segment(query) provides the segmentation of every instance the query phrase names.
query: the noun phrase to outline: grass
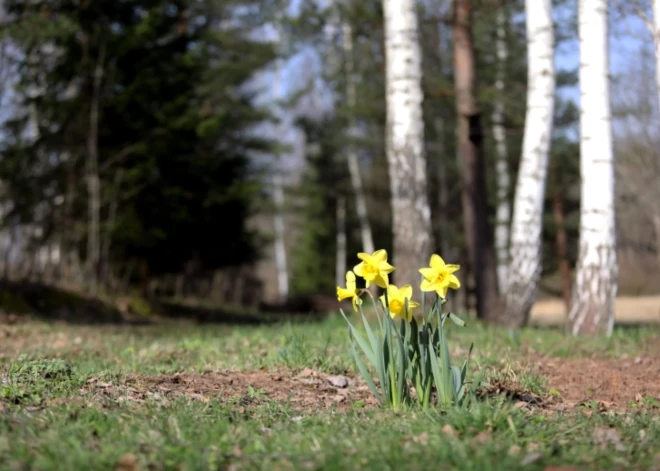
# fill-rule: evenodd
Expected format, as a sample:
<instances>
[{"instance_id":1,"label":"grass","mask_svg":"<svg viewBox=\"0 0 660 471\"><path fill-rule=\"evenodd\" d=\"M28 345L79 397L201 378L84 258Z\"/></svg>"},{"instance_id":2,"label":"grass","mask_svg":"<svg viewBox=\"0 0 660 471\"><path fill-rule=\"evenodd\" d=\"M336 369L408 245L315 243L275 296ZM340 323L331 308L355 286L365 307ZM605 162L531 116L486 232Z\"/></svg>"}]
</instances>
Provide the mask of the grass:
<instances>
[{"instance_id":1,"label":"grass","mask_svg":"<svg viewBox=\"0 0 660 471\"><path fill-rule=\"evenodd\" d=\"M336 404L319 396L328 407L304 406L292 400L295 391L272 393L249 381L233 388L184 387L174 396L174 379L165 387L151 380L160 374L220 372L228 378L239 372L267 377L276 374L291 379L306 368L320 375L358 376L348 354L346 324L338 315L322 322L255 326L200 325L181 323L145 326L78 326L32 322L0 329L0 392L0 470L129 470L354 469L543 469L552 465L573 465L586 469L649 469L660 464L660 414L649 396L638 405L620 410L601 410L597 401L559 411L528 406L501 396L486 396L469 410L391 412L381 410L357 396ZM550 400L558 393L528 362L531 356L545 355L555 358L634 358L658 344L659 328L618 328L611 339L584 340L566 337L561 330L531 328L516 333L471 323L467 329L450 328L450 342L460 360L472 340L475 344L475 365L488 370L486 378Z\"/></svg>"}]
</instances>

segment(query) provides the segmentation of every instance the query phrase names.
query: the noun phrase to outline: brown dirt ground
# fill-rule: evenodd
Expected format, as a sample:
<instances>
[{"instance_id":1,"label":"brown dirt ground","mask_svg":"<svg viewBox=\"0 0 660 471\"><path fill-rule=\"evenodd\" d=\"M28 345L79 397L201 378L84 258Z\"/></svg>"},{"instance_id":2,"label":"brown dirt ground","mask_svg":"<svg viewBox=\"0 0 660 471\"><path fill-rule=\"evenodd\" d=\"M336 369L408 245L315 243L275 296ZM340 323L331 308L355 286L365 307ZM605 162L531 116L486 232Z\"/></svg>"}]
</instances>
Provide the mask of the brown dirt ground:
<instances>
[{"instance_id":1,"label":"brown dirt ground","mask_svg":"<svg viewBox=\"0 0 660 471\"><path fill-rule=\"evenodd\" d=\"M180 397L206 402L219 398L222 402L237 401L242 413L251 406L270 400L280 403L289 403L293 410L301 412L317 412L321 410L347 410L357 406L376 406L377 402L363 382L354 378L333 377L339 386L333 385L326 376L307 368L292 378L289 373L276 373L264 371L254 372L207 372L199 374L184 374L149 376L139 375L130 376L120 384L106 383L93 378L89 380L87 386L81 389L80 393L102 401L104 397L139 402L149 398L168 400ZM256 392L252 396L247 392L250 387Z\"/></svg>"},{"instance_id":2,"label":"brown dirt ground","mask_svg":"<svg viewBox=\"0 0 660 471\"><path fill-rule=\"evenodd\" d=\"M654 398L656 405L645 404L653 408L660 409L660 355L655 355L622 360L596 358L586 359L575 359L544 357L535 362L538 372L547 378L548 387L559 391L559 399L555 401L566 407L578 406L590 401L596 401L603 407L610 409L630 409L634 403L639 408L645 399Z\"/></svg>"},{"instance_id":3,"label":"brown dirt ground","mask_svg":"<svg viewBox=\"0 0 660 471\"><path fill-rule=\"evenodd\" d=\"M206 402L212 399L237 402L243 414L249 407L270 400L280 403L289 403L293 409L303 414L327 410L346 411L357 406L375 407L377 402L361 379L344 377L330 377L306 368L294 377L288 372L208 372L200 374L185 374L150 376L129 376L120 384L105 383L91 378L86 387L79 392L83 395L102 402L103 398L140 402L152 397L165 401L179 397ZM642 408L660 413L660 356L624 360L594 359L571 359L539 356L530 360L530 365L539 373L546 377L549 389L559 392L543 398L520 389L513 383L495 384L485 393L490 395L505 394L521 407L552 412L563 412L586 405L597 404L600 411L628 411ZM247 391L250 386L257 393L250 396Z\"/></svg>"}]
</instances>

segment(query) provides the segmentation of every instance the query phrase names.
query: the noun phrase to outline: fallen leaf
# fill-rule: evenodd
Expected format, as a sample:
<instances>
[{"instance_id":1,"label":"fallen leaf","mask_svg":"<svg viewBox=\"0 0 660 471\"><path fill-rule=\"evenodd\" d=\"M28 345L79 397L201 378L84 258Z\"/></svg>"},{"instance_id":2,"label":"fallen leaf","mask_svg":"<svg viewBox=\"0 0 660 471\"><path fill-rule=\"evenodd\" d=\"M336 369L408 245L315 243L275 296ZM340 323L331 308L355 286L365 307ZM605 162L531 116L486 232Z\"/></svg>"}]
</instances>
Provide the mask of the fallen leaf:
<instances>
[{"instance_id":1,"label":"fallen leaf","mask_svg":"<svg viewBox=\"0 0 660 471\"><path fill-rule=\"evenodd\" d=\"M349 386L349 381L347 377L340 375L336 375L334 376L330 376L326 377L326 380L331 384L336 387L341 388L345 388Z\"/></svg>"}]
</instances>

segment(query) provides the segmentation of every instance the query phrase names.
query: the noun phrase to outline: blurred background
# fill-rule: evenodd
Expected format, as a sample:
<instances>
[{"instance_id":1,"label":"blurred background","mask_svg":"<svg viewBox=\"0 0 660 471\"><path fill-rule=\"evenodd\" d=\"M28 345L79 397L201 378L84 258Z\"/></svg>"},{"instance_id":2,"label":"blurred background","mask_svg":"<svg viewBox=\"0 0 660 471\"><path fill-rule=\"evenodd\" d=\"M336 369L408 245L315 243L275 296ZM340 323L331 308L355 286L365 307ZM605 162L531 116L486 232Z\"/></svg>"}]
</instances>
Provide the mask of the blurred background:
<instances>
[{"instance_id":1,"label":"blurred background","mask_svg":"<svg viewBox=\"0 0 660 471\"><path fill-rule=\"evenodd\" d=\"M355 253L379 247L393 251L390 190L385 144L386 98L382 0L81 0L1 1L0 78L0 308L17 313L25 304L60 307L62 295L96 300L122 312L148 313L154 300L263 310L322 311L336 308L335 287L357 261ZM660 262L660 117L655 80L654 41L635 2L620 1L611 9L610 52L612 75L611 95L617 179L616 214L620 297L646 297L649 312L660 318ZM474 0L471 17L477 76L476 96L481 116L488 216L493 231L510 223L495 216L512 204L523 135L527 82L525 18L523 1ZM555 118L543 222L543 271L538 302L552 303L549 313L563 312L577 256L580 200L577 0L556 0L554 4L557 80ZM423 65L424 133L434 247L449 263L467 263L458 150L451 2L443 0L420 1L419 34ZM472 280L465 274L464 289L453 302L470 309Z\"/></svg>"}]
</instances>

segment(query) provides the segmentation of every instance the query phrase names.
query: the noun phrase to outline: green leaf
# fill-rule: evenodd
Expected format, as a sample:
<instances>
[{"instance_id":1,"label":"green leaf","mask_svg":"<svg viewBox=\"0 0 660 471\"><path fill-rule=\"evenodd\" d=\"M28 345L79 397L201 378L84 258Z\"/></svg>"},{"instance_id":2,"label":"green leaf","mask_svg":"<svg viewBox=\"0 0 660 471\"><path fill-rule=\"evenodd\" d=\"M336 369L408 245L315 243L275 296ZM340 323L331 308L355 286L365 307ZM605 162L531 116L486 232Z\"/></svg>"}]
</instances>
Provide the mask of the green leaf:
<instances>
[{"instance_id":1,"label":"green leaf","mask_svg":"<svg viewBox=\"0 0 660 471\"><path fill-rule=\"evenodd\" d=\"M340 312L344 318L347 322L351 331L352 336L353 336L360 347L374 367L377 367L378 363L376 362L376 358L374 352L357 330L350 322L347 318L343 311L340 308Z\"/></svg>"},{"instance_id":2,"label":"green leaf","mask_svg":"<svg viewBox=\"0 0 660 471\"><path fill-rule=\"evenodd\" d=\"M457 396L462 387L463 383L461 379L461 373L460 369L456 366L451 366L451 371L453 375L454 390L454 394Z\"/></svg>"},{"instance_id":3,"label":"green leaf","mask_svg":"<svg viewBox=\"0 0 660 471\"><path fill-rule=\"evenodd\" d=\"M368 338L372 348L372 351L375 352L377 348L378 342L374 333L361 308L360 310L361 315L365 329L367 333ZM376 365L375 361L371 363L373 363L375 367Z\"/></svg>"},{"instance_id":4,"label":"green leaf","mask_svg":"<svg viewBox=\"0 0 660 471\"><path fill-rule=\"evenodd\" d=\"M407 354L404 343L404 339L403 335L397 335L398 355L398 372L397 385L398 397L402 399L407 396L405 389L407 385L405 380L406 378L406 366ZM405 320L401 320L401 330L405 332ZM393 326L396 333L396 327L392 321Z\"/></svg>"},{"instance_id":5,"label":"green leaf","mask_svg":"<svg viewBox=\"0 0 660 471\"><path fill-rule=\"evenodd\" d=\"M448 317L457 325L462 326L460 327L465 327L467 324L455 314L450 312L449 314L448 312Z\"/></svg>"},{"instance_id":6,"label":"green leaf","mask_svg":"<svg viewBox=\"0 0 660 471\"><path fill-rule=\"evenodd\" d=\"M443 378L441 372L439 363L437 357L433 352L433 348L434 347L430 346L430 360L432 372L438 396L439 401L442 405L446 405L446 397L444 393L443 384Z\"/></svg>"},{"instance_id":7,"label":"green leaf","mask_svg":"<svg viewBox=\"0 0 660 471\"><path fill-rule=\"evenodd\" d=\"M381 404L383 403L382 396L378 391L373 380L366 367L359 356L356 350L354 344L351 349L354 360L362 376L370 390Z\"/></svg>"}]
</instances>

